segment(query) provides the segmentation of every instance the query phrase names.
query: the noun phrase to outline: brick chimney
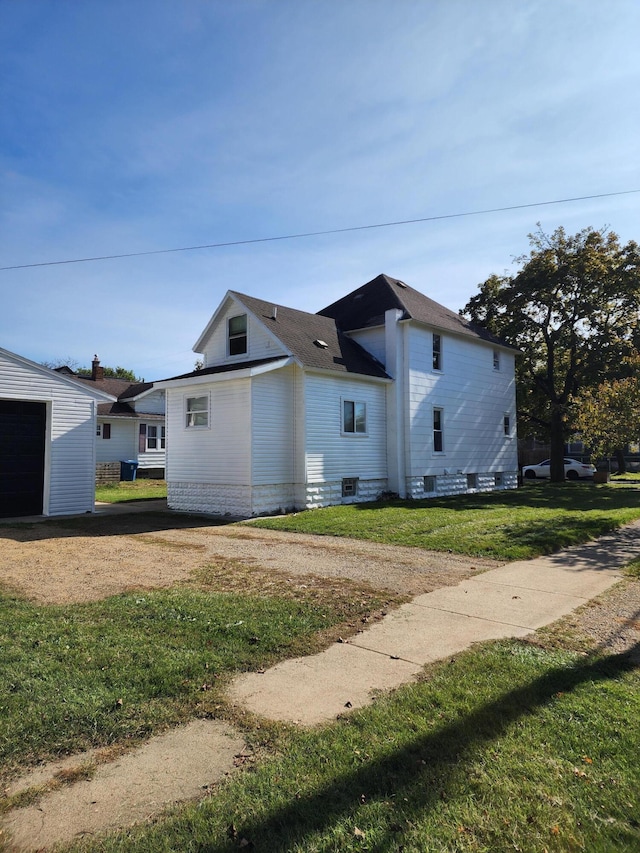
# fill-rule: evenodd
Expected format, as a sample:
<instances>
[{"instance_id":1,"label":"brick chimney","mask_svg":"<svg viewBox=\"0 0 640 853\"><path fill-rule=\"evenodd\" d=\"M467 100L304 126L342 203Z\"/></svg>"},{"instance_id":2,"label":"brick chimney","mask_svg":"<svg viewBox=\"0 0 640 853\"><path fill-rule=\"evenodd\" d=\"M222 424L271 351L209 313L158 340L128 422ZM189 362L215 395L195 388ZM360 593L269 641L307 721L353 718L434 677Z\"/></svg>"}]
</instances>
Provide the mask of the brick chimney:
<instances>
[{"instance_id":1,"label":"brick chimney","mask_svg":"<svg viewBox=\"0 0 640 853\"><path fill-rule=\"evenodd\" d=\"M93 381L102 381L104 378L104 368L100 366L100 362L97 353L92 362L92 372L91 377Z\"/></svg>"}]
</instances>

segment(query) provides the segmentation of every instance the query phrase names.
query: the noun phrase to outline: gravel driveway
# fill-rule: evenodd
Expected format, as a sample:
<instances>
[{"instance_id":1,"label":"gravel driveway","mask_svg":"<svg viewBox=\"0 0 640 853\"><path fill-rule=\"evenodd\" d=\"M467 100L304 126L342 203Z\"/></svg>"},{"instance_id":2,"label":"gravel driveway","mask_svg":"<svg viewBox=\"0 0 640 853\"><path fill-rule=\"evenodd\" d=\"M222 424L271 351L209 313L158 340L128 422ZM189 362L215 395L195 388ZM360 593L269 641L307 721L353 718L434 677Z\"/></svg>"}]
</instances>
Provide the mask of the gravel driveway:
<instances>
[{"instance_id":1,"label":"gravel driveway","mask_svg":"<svg viewBox=\"0 0 640 853\"><path fill-rule=\"evenodd\" d=\"M326 536L314 536L264 530L241 524L215 524L210 521L176 514L142 513L129 515L112 515L33 524L0 525L0 578L4 584L32 600L44 603L63 603L96 600L130 589L166 587L190 579L195 571L207 565L250 566L288 575L312 575L346 579L402 594L415 595L458 582L478 572L501 565L494 561Z\"/></svg>"}]
</instances>

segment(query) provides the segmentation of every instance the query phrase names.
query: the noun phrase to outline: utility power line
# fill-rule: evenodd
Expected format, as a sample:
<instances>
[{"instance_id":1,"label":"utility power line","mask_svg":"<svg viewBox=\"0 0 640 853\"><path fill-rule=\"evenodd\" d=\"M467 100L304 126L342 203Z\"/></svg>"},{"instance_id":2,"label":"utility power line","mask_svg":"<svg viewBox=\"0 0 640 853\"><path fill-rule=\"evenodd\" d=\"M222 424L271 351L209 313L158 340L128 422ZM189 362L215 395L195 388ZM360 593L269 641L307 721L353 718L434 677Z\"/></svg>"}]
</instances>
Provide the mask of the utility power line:
<instances>
[{"instance_id":1,"label":"utility power line","mask_svg":"<svg viewBox=\"0 0 640 853\"><path fill-rule=\"evenodd\" d=\"M0 267L0 271L4 271L40 267L95 262L109 260L202 250L298 239L385 228L451 219L492 214L530 208L554 205L640 193L640 189L631 190L568 198L456 213L439 215L380 223L291 234L182 247L125 253L14 265Z\"/></svg>"}]
</instances>

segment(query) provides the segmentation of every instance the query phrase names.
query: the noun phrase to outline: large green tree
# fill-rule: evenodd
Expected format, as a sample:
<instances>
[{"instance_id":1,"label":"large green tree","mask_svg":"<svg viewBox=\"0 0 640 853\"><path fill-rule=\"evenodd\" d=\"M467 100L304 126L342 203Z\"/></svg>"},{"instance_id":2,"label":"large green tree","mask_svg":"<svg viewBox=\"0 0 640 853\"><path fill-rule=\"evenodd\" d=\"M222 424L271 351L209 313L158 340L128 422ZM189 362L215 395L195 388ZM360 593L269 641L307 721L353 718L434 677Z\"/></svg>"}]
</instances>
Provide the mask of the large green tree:
<instances>
[{"instance_id":1,"label":"large green tree","mask_svg":"<svg viewBox=\"0 0 640 853\"><path fill-rule=\"evenodd\" d=\"M522 354L517 363L518 418L520 435L534 435L550 441L551 480L558 482L564 479L563 455L565 441L573 429L573 399L581 391L625 374L624 359L638 346L640 301L640 253L638 245L632 241L623 246L614 232L589 228L569 236L561 227L548 236L538 225L538 230L529 236L531 250L516 261L520 268L515 274L490 277L463 309L464 314L521 350Z\"/></svg>"},{"instance_id":2,"label":"large green tree","mask_svg":"<svg viewBox=\"0 0 640 853\"><path fill-rule=\"evenodd\" d=\"M603 383L596 388L585 389L576 399L575 424L583 439L589 446L594 457L618 456L618 470L624 472L625 468L624 449L628 444L637 442L640 437L640 356L636 354L634 358L626 360L632 372L630 376Z\"/></svg>"}]
</instances>

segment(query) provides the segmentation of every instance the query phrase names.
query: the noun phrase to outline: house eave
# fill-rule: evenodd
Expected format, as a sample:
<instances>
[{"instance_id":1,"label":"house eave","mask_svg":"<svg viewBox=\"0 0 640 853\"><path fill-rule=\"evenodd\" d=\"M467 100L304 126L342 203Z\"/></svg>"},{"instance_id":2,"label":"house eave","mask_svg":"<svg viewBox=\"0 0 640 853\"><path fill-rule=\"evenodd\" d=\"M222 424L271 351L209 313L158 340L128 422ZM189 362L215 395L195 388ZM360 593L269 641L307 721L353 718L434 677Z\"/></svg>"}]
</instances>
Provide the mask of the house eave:
<instances>
[{"instance_id":1,"label":"house eave","mask_svg":"<svg viewBox=\"0 0 640 853\"><path fill-rule=\"evenodd\" d=\"M394 379L384 376L377 376L351 371L303 366L304 372L328 376L350 379L364 380L376 383L389 384L393 383Z\"/></svg>"},{"instance_id":2,"label":"house eave","mask_svg":"<svg viewBox=\"0 0 640 853\"><path fill-rule=\"evenodd\" d=\"M171 389L196 385L202 385L231 380L249 378L283 368L298 362L291 356L284 357L264 364L250 366L245 368L235 369L231 366L228 370L221 370L215 373L205 373L173 379L165 380L155 383L156 387L163 389Z\"/></svg>"}]
</instances>

